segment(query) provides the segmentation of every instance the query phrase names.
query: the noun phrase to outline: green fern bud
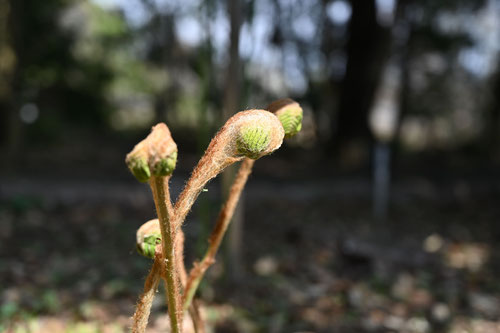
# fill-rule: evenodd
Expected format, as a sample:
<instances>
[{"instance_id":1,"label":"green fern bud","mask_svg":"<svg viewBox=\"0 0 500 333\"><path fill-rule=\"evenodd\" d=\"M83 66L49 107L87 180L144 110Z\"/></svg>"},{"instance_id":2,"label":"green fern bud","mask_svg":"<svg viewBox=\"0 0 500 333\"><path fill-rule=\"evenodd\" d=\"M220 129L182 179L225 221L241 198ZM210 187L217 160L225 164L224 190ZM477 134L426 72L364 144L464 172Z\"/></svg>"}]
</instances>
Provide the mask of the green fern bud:
<instances>
[{"instance_id":1,"label":"green fern bud","mask_svg":"<svg viewBox=\"0 0 500 333\"><path fill-rule=\"evenodd\" d=\"M172 174L175 168L177 160L177 151L174 151L174 152L167 156L163 158L160 158L153 166L153 174L156 176L166 176Z\"/></svg>"},{"instance_id":2,"label":"green fern bud","mask_svg":"<svg viewBox=\"0 0 500 333\"><path fill-rule=\"evenodd\" d=\"M153 127L151 132L145 139L138 143L130 153L126 156L126 163L132 173L139 181L146 182L150 179L151 175L158 176L167 176L171 175L176 166L177 156L177 147L167 126L162 122Z\"/></svg>"},{"instance_id":3,"label":"green fern bud","mask_svg":"<svg viewBox=\"0 0 500 333\"><path fill-rule=\"evenodd\" d=\"M161 233L158 219L154 219L145 223L137 230L136 239L136 245L138 253L148 258L154 259L157 245L161 244Z\"/></svg>"},{"instance_id":4,"label":"green fern bud","mask_svg":"<svg viewBox=\"0 0 500 333\"><path fill-rule=\"evenodd\" d=\"M155 235L150 235L144 238L143 242L142 243L137 245L137 249L139 253L140 254L148 258L153 259L154 259L155 254L156 246L161 243L161 235L159 234L153 234Z\"/></svg>"},{"instance_id":5,"label":"green fern bud","mask_svg":"<svg viewBox=\"0 0 500 333\"><path fill-rule=\"evenodd\" d=\"M277 116L282 124L285 131L285 137L288 138L293 136L297 134L301 130L302 126L302 119L303 117L301 109L289 108L281 111Z\"/></svg>"},{"instance_id":6,"label":"green fern bud","mask_svg":"<svg viewBox=\"0 0 500 333\"><path fill-rule=\"evenodd\" d=\"M285 138L289 138L294 136L300 131L302 127L303 111L298 103L290 99L286 98L287 99L281 99L273 102L266 108L271 112L275 114L281 122L285 132Z\"/></svg>"},{"instance_id":7,"label":"green fern bud","mask_svg":"<svg viewBox=\"0 0 500 333\"><path fill-rule=\"evenodd\" d=\"M237 149L240 154L250 158L255 159L259 158L262 154L268 147L271 140L271 128L266 126L261 126L258 124L250 124L241 128L237 140Z\"/></svg>"},{"instance_id":8,"label":"green fern bud","mask_svg":"<svg viewBox=\"0 0 500 333\"><path fill-rule=\"evenodd\" d=\"M138 155L128 155L126 161L127 166L133 175L141 182L146 182L150 179L151 173L146 158L142 156Z\"/></svg>"}]
</instances>

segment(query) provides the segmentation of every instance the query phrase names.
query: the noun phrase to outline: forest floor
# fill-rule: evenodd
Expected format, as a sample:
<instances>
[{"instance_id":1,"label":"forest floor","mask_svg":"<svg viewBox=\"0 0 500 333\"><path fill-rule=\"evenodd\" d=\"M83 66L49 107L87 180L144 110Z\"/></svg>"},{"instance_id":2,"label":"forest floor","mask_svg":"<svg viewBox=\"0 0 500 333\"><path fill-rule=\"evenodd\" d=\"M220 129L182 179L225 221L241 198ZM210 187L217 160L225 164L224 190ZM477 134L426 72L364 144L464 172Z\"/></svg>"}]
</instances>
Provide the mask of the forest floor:
<instances>
[{"instance_id":1,"label":"forest floor","mask_svg":"<svg viewBox=\"0 0 500 333\"><path fill-rule=\"evenodd\" d=\"M223 254L211 269L198 294L203 314L212 332L410 332L491 333L500 331L500 184L497 180L476 182L462 181L438 183L416 177L394 183L389 217L385 220L373 220L370 196L370 183L362 178L295 180L269 177L264 173L251 179L245 194L243 238L241 242L241 270L238 278ZM153 204L147 187L133 182L108 180L20 178L0 179L0 332L127 332L136 300L151 262L135 253L135 228L153 216ZM220 206L218 183L210 184L186 221L187 263L200 256L206 246L205 240ZM161 289L154 303L149 332L165 332L169 325ZM183 181L175 180L172 185L174 194L179 192Z\"/></svg>"}]
</instances>

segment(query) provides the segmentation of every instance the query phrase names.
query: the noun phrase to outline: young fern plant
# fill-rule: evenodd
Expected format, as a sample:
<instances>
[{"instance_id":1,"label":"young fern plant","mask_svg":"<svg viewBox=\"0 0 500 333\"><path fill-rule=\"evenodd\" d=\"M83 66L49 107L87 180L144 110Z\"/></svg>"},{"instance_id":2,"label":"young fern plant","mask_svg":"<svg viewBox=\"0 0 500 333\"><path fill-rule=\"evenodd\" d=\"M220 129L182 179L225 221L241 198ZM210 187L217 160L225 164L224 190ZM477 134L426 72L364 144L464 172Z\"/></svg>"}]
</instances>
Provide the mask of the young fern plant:
<instances>
[{"instance_id":1,"label":"young fern plant","mask_svg":"<svg viewBox=\"0 0 500 333\"><path fill-rule=\"evenodd\" d=\"M225 233L230 223L242 192L248 178L252 171L255 159L248 157L243 160L230 188L229 194L218 215L216 223L209 238L209 245L206 253L200 263L195 263L189 274L186 285L183 301L184 309L188 309L199 285L209 267L215 263L215 257L223 239ZM298 103L290 99L286 98L272 102L266 109L274 114L280 121L284 130L285 138L290 138L294 136L301 130L302 124L303 113L302 109Z\"/></svg>"},{"instance_id":2,"label":"young fern plant","mask_svg":"<svg viewBox=\"0 0 500 333\"><path fill-rule=\"evenodd\" d=\"M191 302L206 269L212 264L235 207L255 160L273 152L281 146L284 137L299 131L302 113L298 104L290 100L279 107L273 107L274 102L269 108L274 114L265 110L249 110L240 112L231 117L213 138L204 154L195 168L175 204L171 205L168 184L177 159L177 148L165 123L156 125L149 136L138 144L134 148L127 156L126 163L133 174L140 182L149 182L154 198L158 218L147 222L137 230L137 246L139 253L154 260L149 274L145 282L144 291L139 299L133 319L132 332L145 332L154 295L161 279L165 282L167 304L172 332L182 332L183 315L185 310L189 310L196 330L203 331L203 326L196 307ZM230 165L243 160L226 203L223 207L209 241L209 247L206 255L200 264L195 263L188 278L183 261L184 239L181 227L194 202L207 183ZM300 110L300 119L297 124L298 115L297 106ZM292 117L290 110L295 110Z\"/></svg>"},{"instance_id":3,"label":"young fern plant","mask_svg":"<svg viewBox=\"0 0 500 333\"><path fill-rule=\"evenodd\" d=\"M180 324L182 315L181 304L181 295L178 272L175 268L176 259L175 242L175 230L170 222L170 218L173 212L172 205L170 199L168 183L177 161L177 147L171 136L169 129L164 123L154 126L149 136L136 145L126 158L126 163L134 176L141 182L149 182L153 195L158 218L159 233L161 237L157 239L158 235L145 234L154 227L155 222L151 221L139 228L138 237L140 251L150 256L154 255L155 261L146 281L144 291L140 298L135 311L132 332L144 332L146 327L155 290L158 286L160 277L164 280L167 297L167 301L172 332L181 332ZM152 241L158 245L151 244Z\"/></svg>"}]
</instances>

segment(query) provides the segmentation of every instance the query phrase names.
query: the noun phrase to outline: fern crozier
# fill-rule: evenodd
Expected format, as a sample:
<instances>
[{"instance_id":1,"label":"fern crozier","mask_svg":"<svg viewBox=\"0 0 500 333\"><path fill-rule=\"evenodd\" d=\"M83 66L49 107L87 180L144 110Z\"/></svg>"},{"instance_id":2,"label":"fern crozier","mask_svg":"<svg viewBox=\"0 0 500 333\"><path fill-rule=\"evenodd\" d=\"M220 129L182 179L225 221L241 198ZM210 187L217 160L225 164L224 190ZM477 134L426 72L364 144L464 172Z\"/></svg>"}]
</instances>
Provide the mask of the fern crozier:
<instances>
[{"instance_id":1,"label":"fern crozier","mask_svg":"<svg viewBox=\"0 0 500 333\"><path fill-rule=\"evenodd\" d=\"M152 170L154 175L157 176L166 176L171 175L175 168L177 160L177 151L174 151L169 155L165 157L161 158L155 163L152 166Z\"/></svg>"},{"instance_id":2,"label":"fern crozier","mask_svg":"<svg viewBox=\"0 0 500 333\"><path fill-rule=\"evenodd\" d=\"M145 157L137 155L129 155L126 160L126 164L133 175L141 182L147 182L151 176L151 172L148 165L147 160Z\"/></svg>"},{"instance_id":3,"label":"fern crozier","mask_svg":"<svg viewBox=\"0 0 500 333\"><path fill-rule=\"evenodd\" d=\"M154 219L145 223L137 230L136 237L136 245L138 253L142 255L151 259L154 259L156 247L157 245L161 244L161 232L158 219Z\"/></svg>"},{"instance_id":4,"label":"fern crozier","mask_svg":"<svg viewBox=\"0 0 500 333\"><path fill-rule=\"evenodd\" d=\"M255 159L259 158L264 151L268 148L270 142L271 136L271 128L267 126L257 125L248 125L240 129L239 135L237 139L237 149L240 154L250 158Z\"/></svg>"}]
</instances>

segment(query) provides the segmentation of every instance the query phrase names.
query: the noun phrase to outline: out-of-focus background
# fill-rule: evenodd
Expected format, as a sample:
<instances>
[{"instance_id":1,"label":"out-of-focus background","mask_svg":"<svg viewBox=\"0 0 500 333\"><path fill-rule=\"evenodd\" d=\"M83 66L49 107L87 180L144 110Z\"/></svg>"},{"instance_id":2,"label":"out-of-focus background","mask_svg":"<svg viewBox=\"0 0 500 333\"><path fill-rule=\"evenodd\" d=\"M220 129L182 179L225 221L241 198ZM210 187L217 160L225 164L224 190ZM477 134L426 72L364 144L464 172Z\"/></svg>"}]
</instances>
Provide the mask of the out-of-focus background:
<instances>
[{"instance_id":1,"label":"out-of-focus background","mask_svg":"<svg viewBox=\"0 0 500 333\"><path fill-rule=\"evenodd\" d=\"M0 332L126 332L150 262L134 252L135 229L155 214L149 187L134 180L124 165L124 156L158 122L167 122L179 147L179 162L172 181L172 193L176 196L216 130L237 110L263 108L274 99L291 96L304 107L303 131L271 156L259 160L248 184L238 218L215 265L210 269L198 295L203 313L213 332L500 332L500 0L364 0L0 0ZM185 223L188 263L200 257L221 203L221 182L215 179L201 196ZM151 333L165 331L168 323L163 297L159 291L150 322Z\"/></svg>"}]
</instances>

